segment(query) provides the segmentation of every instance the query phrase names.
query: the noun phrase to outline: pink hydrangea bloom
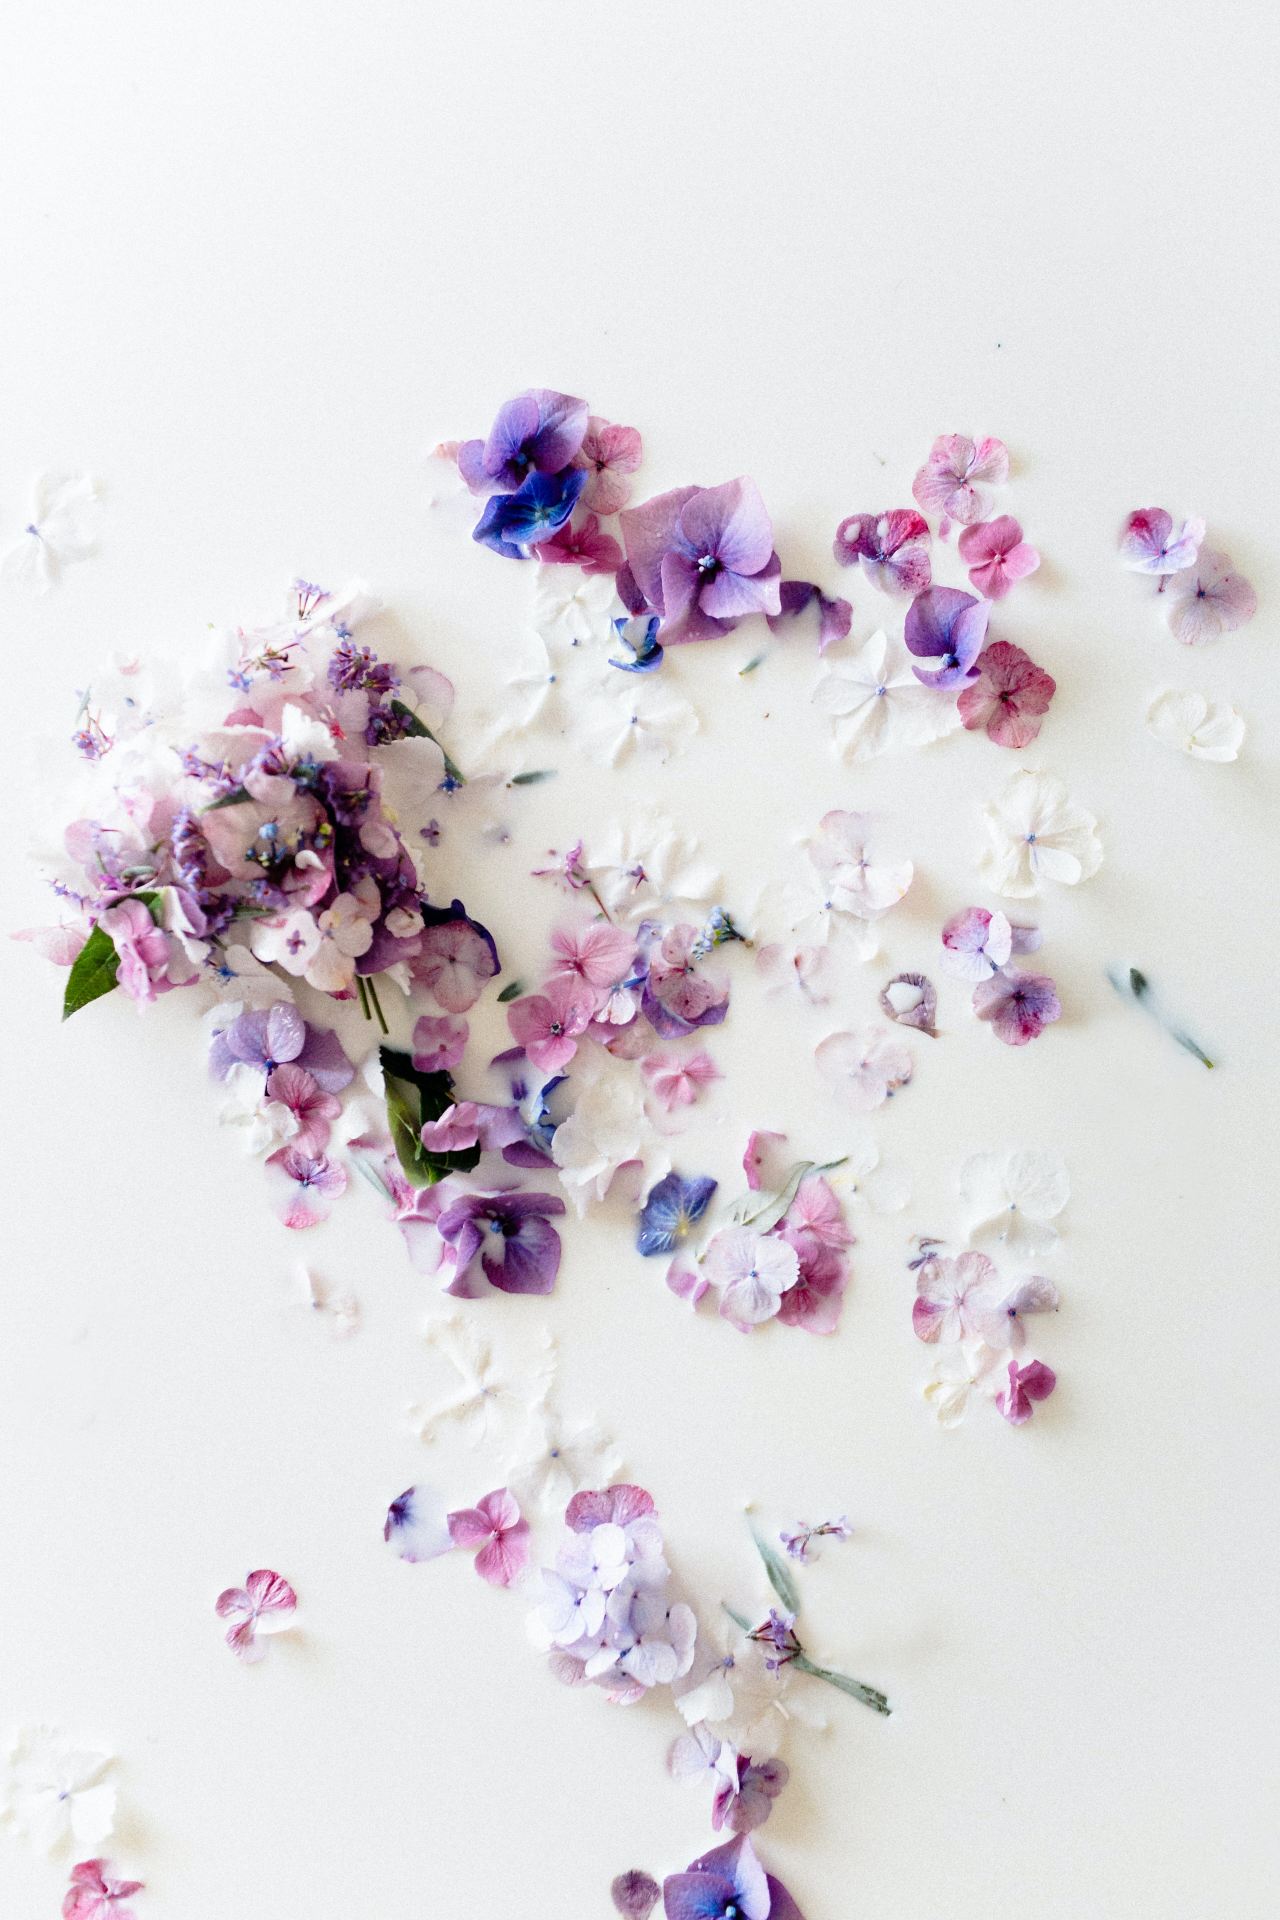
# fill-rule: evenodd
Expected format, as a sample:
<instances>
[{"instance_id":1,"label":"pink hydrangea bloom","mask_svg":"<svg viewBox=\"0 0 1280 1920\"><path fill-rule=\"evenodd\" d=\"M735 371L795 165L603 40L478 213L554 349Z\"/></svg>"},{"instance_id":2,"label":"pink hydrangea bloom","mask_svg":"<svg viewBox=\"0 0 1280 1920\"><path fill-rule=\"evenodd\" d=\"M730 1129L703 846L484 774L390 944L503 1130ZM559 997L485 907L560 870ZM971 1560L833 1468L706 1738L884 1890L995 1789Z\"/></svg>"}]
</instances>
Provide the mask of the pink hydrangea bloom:
<instances>
[{"instance_id":1,"label":"pink hydrangea bloom","mask_svg":"<svg viewBox=\"0 0 1280 1920\"><path fill-rule=\"evenodd\" d=\"M199 970L187 960L178 943L156 925L148 906L138 899L126 899L102 912L98 923L111 939L119 957L118 985L142 1007L173 988L194 983Z\"/></svg>"},{"instance_id":2,"label":"pink hydrangea bloom","mask_svg":"<svg viewBox=\"0 0 1280 1920\"><path fill-rule=\"evenodd\" d=\"M292 1144L271 1155L267 1165L277 1187L277 1210L284 1224L292 1230L306 1230L327 1220L331 1211L330 1200L345 1191L348 1181L346 1169L323 1154L312 1154Z\"/></svg>"},{"instance_id":3,"label":"pink hydrangea bloom","mask_svg":"<svg viewBox=\"0 0 1280 1920\"><path fill-rule=\"evenodd\" d=\"M823 1244L785 1221L775 1236L793 1248L799 1261L796 1282L781 1296L777 1316L782 1324L798 1327L815 1334L832 1334L838 1325L848 1276L845 1262L834 1248Z\"/></svg>"},{"instance_id":4,"label":"pink hydrangea bloom","mask_svg":"<svg viewBox=\"0 0 1280 1920\"><path fill-rule=\"evenodd\" d=\"M704 1050L685 1057L672 1054L655 1054L642 1059L641 1068L656 1097L667 1111L696 1102L704 1088L721 1077L719 1069Z\"/></svg>"},{"instance_id":5,"label":"pink hydrangea bloom","mask_svg":"<svg viewBox=\"0 0 1280 1920\"><path fill-rule=\"evenodd\" d=\"M271 1569L259 1569L248 1573L244 1587L224 1590L215 1601L215 1611L220 1618L231 1622L225 1640L239 1658L248 1663L255 1663L265 1657L266 1649L258 1644L258 1637L280 1633L290 1627L297 1605L297 1596L289 1582Z\"/></svg>"},{"instance_id":6,"label":"pink hydrangea bloom","mask_svg":"<svg viewBox=\"0 0 1280 1920\"><path fill-rule=\"evenodd\" d=\"M1057 1021L1063 1012L1051 977L1014 970L997 972L974 988L973 1007L979 1019L992 1024L998 1038L1008 1045L1022 1046L1038 1036L1047 1025Z\"/></svg>"},{"instance_id":7,"label":"pink hydrangea bloom","mask_svg":"<svg viewBox=\"0 0 1280 1920\"><path fill-rule=\"evenodd\" d=\"M592 512L604 516L612 515L626 505L632 490L630 476L640 467L643 451L641 435L636 428L611 423L592 414L574 464L588 470L588 480L581 496L581 504Z\"/></svg>"},{"instance_id":8,"label":"pink hydrangea bloom","mask_svg":"<svg viewBox=\"0 0 1280 1920\"><path fill-rule=\"evenodd\" d=\"M555 929L551 936L551 946L557 962L555 973L573 976L597 989L611 989L628 976L635 958L636 945L634 937L622 929L606 922L594 922L586 925Z\"/></svg>"},{"instance_id":9,"label":"pink hydrangea bloom","mask_svg":"<svg viewBox=\"0 0 1280 1920\"><path fill-rule=\"evenodd\" d=\"M61 1908L63 1920L135 1920L134 1908L123 1903L145 1889L142 1881L117 1879L112 1874L110 1862L101 1857L77 1863L71 1870L70 1883Z\"/></svg>"},{"instance_id":10,"label":"pink hydrangea bloom","mask_svg":"<svg viewBox=\"0 0 1280 1920\"><path fill-rule=\"evenodd\" d=\"M480 1107L473 1101L462 1101L449 1106L435 1120L424 1123L421 1129L422 1144L432 1153L439 1154L465 1151L478 1143L480 1136Z\"/></svg>"},{"instance_id":11,"label":"pink hydrangea bloom","mask_svg":"<svg viewBox=\"0 0 1280 1920\"><path fill-rule=\"evenodd\" d=\"M568 1064L576 1052L579 1039L586 1030L595 1012L596 996L594 991L570 974L552 976L541 994L526 996L512 1003L507 1010L508 1023L513 1036L535 1066L545 1073L555 1073Z\"/></svg>"},{"instance_id":12,"label":"pink hydrangea bloom","mask_svg":"<svg viewBox=\"0 0 1280 1920\"><path fill-rule=\"evenodd\" d=\"M783 1224L792 1242L798 1246L805 1241L828 1249L843 1250L855 1243L855 1236L847 1225L839 1198L824 1176L812 1174L802 1180L784 1218Z\"/></svg>"},{"instance_id":13,"label":"pink hydrangea bloom","mask_svg":"<svg viewBox=\"0 0 1280 1920\"><path fill-rule=\"evenodd\" d=\"M931 585L928 523L913 509L900 509L878 514L851 515L839 524L834 541L834 557L844 566L858 562L872 584L889 595L912 596Z\"/></svg>"},{"instance_id":14,"label":"pink hydrangea bloom","mask_svg":"<svg viewBox=\"0 0 1280 1920\"><path fill-rule=\"evenodd\" d=\"M573 564L589 574L614 574L621 567L624 558L622 548L613 537L601 531L596 513L589 513L580 521L567 522L549 538L537 544L537 559L544 564Z\"/></svg>"},{"instance_id":15,"label":"pink hydrangea bloom","mask_svg":"<svg viewBox=\"0 0 1280 1920\"><path fill-rule=\"evenodd\" d=\"M490 947L468 922L458 919L428 927L422 935L420 952L410 963L412 976L431 992L441 1007L454 1014L465 1013L475 1004L486 983L498 970Z\"/></svg>"},{"instance_id":16,"label":"pink hydrangea bloom","mask_svg":"<svg viewBox=\"0 0 1280 1920\"><path fill-rule=\"evenodd\" d=\"M713 1237L701 1262L705 1278L720 1291L720 1314L744 1332L777 1314L784 1295L799 1279L800 1264L797 1250L778 1235L763 1235L748 1225L723 1229Z\"/></svg>"},{"instance_id":17,"label":"pink hydrangea bloom","mask_svg":"<svg viewBox=\"0 0 1280 1920\"><path fill-rule=\"evenodd\" d=\"M469 1036L469 1026L466 1020L447 1015L441 1016L420 1016L415 1023L412 1039L412 1059L415 1070L425 1073L452 1071L462 1060Z\"/></svg>"},{"instance_id":18,"label":"pink hydrangea bloom","mask_svg":"<svg viewBox=\"0 0 1280 1920\"><path fill-rule=\"evenodd\" d=\"M966 527L957 540L958 552L968 568L970 581L976 591L991 601L1002 599L1016 582L1034 572L1041 562L1038 550L1023 540L1021 526L1013 516L1002 515L988 522Z\"/></svg>"},{"instance_id":19,"label":"pink hydrangea bloom","mask_svg":"<svg viewBox=\"0 0 1280 1920\"><path fill-rule=\"evenodd\" d=\"M1194 565L1205 531L1204 519L1188 518L1175 536L1171 516L1164 508L1137 509L1129 515L1121 532L1120 551L1125 564L1131 569L1153 575L1168 576Z\"/></svg>"},{"instance_id":20,"label":"pink hydrangea bloom","mask_svg":"<svg viewBox=\"0 0 1280 1920\"><path fill-rule=\"evenodd\" d=\"M819 1070L846 1105L856 1112L871 1112L912 1079L915 1059L909 1049L889 1034L874 1029L856 1033L835 1033L823 1040L814 1051Z\"/></svg>"},{"instance_id":21,"label":"pink hydrangea bloom","mask_svg":"<svg viewBox=\"0 0 1280 1920\"><path fill-rule=\"evenodd\" d=\"M1206 549L1199 557L1199 563L1180 576L1172 594L1167 616L1170 629L1181 643L1192 645L1215 639L1246 624L1256 612L1256 593L1248 581L1234 571L1228 556Z\"/></svg>"},{"instance_id":22,"label":"pink hydrangea bloom","mask_svg":"<svg viewBox=\"0 0 1280 1920\"><path fill-rule=\"evenodd\" d=\"M918 1339L930 1344L980 1339L991 1345L1005 1345L1004 1293L991 1260L979 1251L966 1251L954 1257L938 1257L927 1261L917 1272L917 1297L912 1310L912 1324Z\"/></svg>"},{"instance_id":23,"label":"pink hydrangea bloom","mask_svg":"<svg viewBox=\"0 0 1280 1920\"><path fill-rule=\"evenodd\" d=\"M513 1495L507 1489L499 1489L484 1496L475 1507L455 1511L448 1514L449 1533L455 1546L479 1549L475 1561L476 1572L490 1584L505 1587L510 1586L527 1565L530 1556L529 1525Z\"/></svg>"},{"instance_id":24,"label":"pink hydrangea bloom","mask_svg":"<svg viewBox=\"0 0 1280 1920\"><path fill-rule=\"evenodd\" d=\"M1052 1394L1056 1386L1056 1375L1052 1369L1038 1360L1033 1360L1020 1367L1014 1358L1008 1363L1008 1384L995 1395L995 1404L1005 1419L1015 1425L1025 1424L1032 1417L1035 1403L1043 1401Z\"/></svg>"},{"instance_id":25,"label":"pink hydrangea bloom","mask_svg":"<svg viewBox=\"0 0 1280 1920\"><path fill-rule=\"evenodd\" d=\"M298 1124L298 1130L289 1144L301 1153L313 1156L323 1153L329 1141L332 1121L341 1113L341 1102L333 1095L322 1090L313 1075L304 1068L287 1063L276 1067L267 1078L265 1089L267 1098L284 1106L293 1114Z\"/></svg>"},{"instance_id":26,"label":"pink hydrangea bloom","mask_svg":"<svg viewBox=\"0 0 1280 1920\"><path fill-rule=\"evenodd\" d=\"M1016 645L999 640L987 646L977 660L977 678L961 690L957 703L966 730L984 730L996 745L1020 750L1036 738L1056 690L1056 681Z\"/></svg>"},{"instance_id":27,"label":"pink hydrangea bloom","mask_svg":"<svg viewBox=\"0 0 1280 1920\"><path fill-rule=\"evenodd\" d=\"M976 442L965 435L940 435L934 442L926 465L917 472L912 487L912 494L923 511L940 514L945 532L948 520L967 526L982 520L989 502L981 487L992 484L1002 484L1008 479L1009 463L1007 448L998 438L986 437Z\"/></svg>"}]
</instances>

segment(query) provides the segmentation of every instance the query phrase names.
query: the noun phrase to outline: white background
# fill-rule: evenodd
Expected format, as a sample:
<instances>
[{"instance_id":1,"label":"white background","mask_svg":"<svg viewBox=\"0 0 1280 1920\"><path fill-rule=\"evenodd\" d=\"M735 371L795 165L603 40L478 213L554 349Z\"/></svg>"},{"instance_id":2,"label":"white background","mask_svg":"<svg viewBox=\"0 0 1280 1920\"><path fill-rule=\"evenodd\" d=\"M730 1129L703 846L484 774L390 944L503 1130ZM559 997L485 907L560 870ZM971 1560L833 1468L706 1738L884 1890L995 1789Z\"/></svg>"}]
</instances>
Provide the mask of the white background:
<instances>
[{"instance_id":1,"label":"white background","mask_svg":"<svg viewBox=\"0 0 1280 1920\"><path fill-rule=\"evenodd\" d=\"M554 1324L565 1406L604 1417L663 1511L672 1559L704 1598L762 1599L738 1510L749 1499L773 1522L847 1506L861 1533L814 1569L806 1609L820 1653L886 1686L900 1710L886 1723L834 1699L831 1732L792 1743L793 1787L760 1842L810 1917L1253 1920L1274 1911L1274 1471L1276 748L1274 25L1264 8L706 6L126 4L23 7L7 21L0 511L17 527L28 475L51 463L88 465L111 485L102 551L44 605L2 605L9 739L64 735L71 693L111 649L188 649L206 624L267 615L291 574L376 581L430 657L477 693L498 685L524 584L427 509L423 456L439 438L481 432L506 394L545 381L644 431L650 487L752 472L772 507L789 572L822 567L839 516L900 503L935 432L1001 433L1016 456L1009 505L1047 558L1003 618L1062 687L1032 762L1062 774L1104 823L1104 870L1042 915L1068 1018L1026 1055L999 1048L952 996L945 1035L879 1129L886 1154L914 1168L917 1206L867 1231L839 1338L758 1337L684 1316L612 1222L574 1234L554 1301L481 1303L518 1345ZM149 1882L145 1913L191 1920L603 1918L615 1871L676 1869L705 1843L705 1806L662 1772L669 1720L557 1689L525 1642L518 1605L455 1562L408 1570L378 1540L386 1499L431 1470L464 1499L494 1483L460 1450L430 1470L402 1412L445 1386L419 1340L430 1291L363 1193L312 1256L361 1295L366 1324L344 1345L286 1303L292 1251L222 1133L180 995L144 1022L111 1001L59 1027L60 976L5 942L8 1224L0 1344L0 1730L39 1717L120 1752L121 1860ZM804 644L742 681L738 640L679 663L708 730L656 783L723 862L732 905L784 872L789 838L837 803L887 808L923 876L887 947L893 965L933 962L939 919L973 897L978 810L1012 760L967 735L921 757L845 771L829 755ZM967 1150L1008 1143L1058 1146L1074 1178L1060 1270L1065 1307L1041 1343L1063 1384L1025 1432L988 1417L940 1434L921 1405L902 1244L908 1227L955 1233L954 1169ZM1202 513L1260 591L1251 629L1188 657L1113 555L1123 512L1150 502ZM828 1018L786 1024L740 968L707 1164L727 1178L749 1125L786 1124L824 1149L840 1127L807 1063ZM520 876L603 806L624 813L639 785L574 773L563 747L560 779L530 795L511 858L465 884L519 970L535 968L548 900ZM232 1663L209 1609L219 1588L261 1563L284 1569L304 1597L304 1632L254 1672ZM1251 727L1239 765L1209 768L1168 755L1143 733L1145 704L1165 684L1233 697ZM1109 992L1102 966L1140 962L1224 1063L1209 1075ZM20 845L57 803L44 764L7 784L10 927L42 915ZM56 1912L64 1871L0 1843L0 1914L26 1920Z\"/></svg>"}]
</instances>

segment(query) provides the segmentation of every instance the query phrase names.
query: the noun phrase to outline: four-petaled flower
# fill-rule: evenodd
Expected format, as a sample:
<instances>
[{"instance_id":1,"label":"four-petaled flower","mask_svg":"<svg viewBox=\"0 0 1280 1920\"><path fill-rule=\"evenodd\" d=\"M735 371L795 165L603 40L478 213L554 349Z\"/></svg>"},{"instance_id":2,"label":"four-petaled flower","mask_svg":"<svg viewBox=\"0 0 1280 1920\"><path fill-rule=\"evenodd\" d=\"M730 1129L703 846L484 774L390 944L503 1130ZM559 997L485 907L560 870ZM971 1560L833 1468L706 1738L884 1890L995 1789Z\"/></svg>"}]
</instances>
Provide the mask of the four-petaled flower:
<instances>
[{"instance_id":1,"label":"four-petaled flower","mask_svg":"<svg viewBox=\"0 0 1280 1920\"><path fill-rule=\"evenodd\" d=\"M474 492L517 490L531 473L556 474L570 465L578 455L588 430L589 413L586 401L549 389L532 389L503 404L485 441L463 442L457 451L458 466L463 478Z\"/></svg>"},{"instance_id":2,"label":"four-petaled flower","mask_svg":"<svg viewBox=\"0 0 1280 1920\"><path fill-rule=\"evenodd\" d=\"M1016 582L1034 572L1040 564L1039 552L1023 539L1020 524L1012 516L1002 515L988 522L966 527L957 541L959 555L969 569L970 584L989 601L1002 600Z\"/></svg>"},{"instance_id":3,"label":"four-petaled flower","mask_svg":"<svg viewBox=\"0 0 1280 1920\"><path fill-rule=\"evenodd\" d=\"M530 1527L513 1495L504 1487L485 1495L474 1507L451 1511L448 1516L449 1533L455 1547L478 1548L474 1565L479 1576L490 1584L506 1587L512 1584L528 1563Z\"/></svg>"},{"instance_id":4,"label":"four-petaled flower","mask_svg":"<svg viewBox=\"0 0 1280 1920\"><path fill-rule=\"evenodd\" d=\"M914 667L915 676L923 685L946 690L977 677L975 663L984 643L991 604L954 588L930 587L916 595L907 611L904 627L904 641L910 653L921 658L935 658L939 663L933 668Z\"/></svg>"},{"instance_id":5,"label":"four-petaled flower","mask_svg":"<svg viewBox=\"0 0 1280 1920\"><path fill-rule=\"evenodd\" d=\"M833 547L836 560L846 566L857 562L874 585L887 594L903 596L914 595L931 585L928 523L913 509L897 509L878 514L859 514L848 517L838 526Z\"/></svg>"},{"instance_id":6,"label":"four-petaled flower","mask_svg":"<svg viewBox=\"0 0 1280 1920\"><path fill-rule=\"evenodd\" d=\"M787 1290L795 1286L801 1272L797 1250L779 1235L763 1234L746 1225L725 1229L714 1236L701 1260L702 1272L708 1283L720 1292L720 1314L744 1332L777 1314Z\"/></svg>"},{"instance_id":7,"label":"four-petaled flower","mask_svg":"<svg viewBox=\"0 0 1280 1920\"><path fill-rule=\"evenodd\" d=\"M989 501L982 489L987 484L1002 484L1008 479L1009 463L1007 448L999 439L987 436L976 442L966 435L940 435L934 442L926 465L917 472L912 485L913 496L923 510L940 514L944 536L949 520L967 526L983 519Z\"/></svg>"},{"instance_id":8,"label":"four-petaled flower","mask_svg":"<svg viewBox=\"0 0 1280 1920\"><path fill-rule=\"evenodd\" d=\"M1056 690L1056 681L1019 647L1000 640L985 647L976 662L976 678L959 693L957 706L965 728L972 731L983 730L996 745L1021 750L1036 738Z\"/></svg>"},{"instance_id":9,"label":"four-petaled flower","mask_svg":"<svg viewBox=\"0 0 1280 1920\"><path fill-rule=\"evenodd\" d=\"M629 577L638 599L660 615L662 644L705 640L730 631L744 615L780 613L780 564L773 548L772 524L755 482L743 477L711 488L684 486L621 514ZM641 609L628 598L626 577L620 577L620 589L634 612Z\"/></svg>"},{"instance_id":10,"label":"four-petaled flower","mask_svg":"<svg viewBox=\"0 0 1280 1920\"><path fill-rule=\"evenodd\" d=\"M1008 1045L1021 1046L1039 1036L1045 1026L1059 1020L1062 1011L1055 984L1049 976L1016 970L998 972L974 988L973 1007L979 1019L991 1024L998 1038Z\"/></svg>"},{"instance_id":11,"label":"four-petaled flower","mask_svg":"<svg viewBox=\"0 0 1280 1920\"><path fill-rule=\"evenodd\" d=\"M259 1569L248 1573L244 1587L224 1590L215 1601L215 1611L219 1617L232 1622L225 1637L233 1652L245 1663L256 1663L265 1657L267 1648L259 1644L259 1636L271 1636L291 1627L298 1598L290 1583L279 1574L268 1569Z\"/></svg>"},{"instance_id":12,"label":"four-petaled flower","mask_svg":"<svg viewBox=\"0 0 1280 1920\"><path fill-rule=\"evenodd\" d=\"M673 1170L652 1188L640 1212L636 1243L638 1251L645 1256L672 1253L686 1239L694 1226L702 1217L717 1186L716 1180L707 1175L686 1179Z\"/></svg>"},{"instance_id":13,"label":"four-petaled flower","mask_svg":"<svg viewBox=\"0 0 1280 1920\"><path fill-rule=\"evenodd\" d=\"M564 1214L565 1202L557 1195L511 1191L489 1194L464 1192L441 1212L435 1226L451 1255L452 1275L446 1291L461 1297L471 1297L484 1289L474 1270L477 1262L491 1285L506 1293L549 1294L553 1289L561 1258L561 1242L550 1218Z\"/></svg>"},{"instance_id":14,"label":"four-petaled flower","mask_svg":"<svg viewBox=\"0 0 1280 1920\"><path fill-rule=\"evenodd\" d=\"M135 1920L134 1909L126 1904L135 1894L144 1890L144 1882L114 1878L110 1862L102 1857L79 1862L72 1868L69 1885L61 1910L63 1920Z\"/></svg>"}]
</instances>

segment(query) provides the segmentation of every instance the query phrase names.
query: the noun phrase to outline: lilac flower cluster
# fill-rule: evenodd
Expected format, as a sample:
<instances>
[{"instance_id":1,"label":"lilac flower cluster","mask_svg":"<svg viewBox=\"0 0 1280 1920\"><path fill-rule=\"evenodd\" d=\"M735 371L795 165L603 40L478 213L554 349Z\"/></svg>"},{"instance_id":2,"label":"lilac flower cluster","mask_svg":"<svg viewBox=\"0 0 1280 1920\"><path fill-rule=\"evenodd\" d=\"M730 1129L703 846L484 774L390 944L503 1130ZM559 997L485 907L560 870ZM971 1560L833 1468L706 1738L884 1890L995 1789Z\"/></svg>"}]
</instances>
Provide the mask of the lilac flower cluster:
<instances>
[{"instance_id":1,"label":"lilac flower cluster","mask_svg":"<svg viewBox=\"0 0 1280 1920\"><path fill-rule=\"evenodd\" d=\"M695 1616L685 1604L669 1600L669 1574L651 1495L638 1486L619 1484L604 1490L579 1493L570 1501L564 1517L569 1534L552 1569L543 1569L543 1597L539 1618L556 1678L569 1685L595 1684L616 1704L632 1704L655 1687L666 1686L687 1673L692 1663L696 1634Z\"/></svg>"}]
</instances>

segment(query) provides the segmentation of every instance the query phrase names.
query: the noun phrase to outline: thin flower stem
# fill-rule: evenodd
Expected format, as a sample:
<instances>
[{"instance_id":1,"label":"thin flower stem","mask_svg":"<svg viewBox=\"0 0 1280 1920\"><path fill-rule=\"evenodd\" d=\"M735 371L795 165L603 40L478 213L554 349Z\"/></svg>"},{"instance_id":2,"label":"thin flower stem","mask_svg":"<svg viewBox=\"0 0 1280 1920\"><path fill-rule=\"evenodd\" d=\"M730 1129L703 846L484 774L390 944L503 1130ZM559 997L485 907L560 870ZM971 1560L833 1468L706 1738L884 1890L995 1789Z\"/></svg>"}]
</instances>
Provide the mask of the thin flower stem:
<instances>
[{"instance_id":1,"label":"thin flower stem","mask_svg":"<svg viewBox=\"0 0 1280 1920\"><path fill-rule=\"evenodd\" d=\"M382 1011L376 989L376 985L372 976L368 976L364 978L365 988L383 1035L389 1038L389 1029Z\"/></svg>"},{"instance_id":2,"label":"thin flower stem","mask_svg":"<svg viewBox=\"0 0 1280 1920\"><path fill-rule=\"evenodd\" d=\"M612 924L612 918L594 883L590 879L587 883L587 890L606 921Z\"/></svg>"},{"instance_id":3,"label":"thin flower stem","mask_svg":"<svg viewBox=\"0 0 1280 1920\"><path fill-rule=\"evenodd\" d=\"M355 977L359 1000L364 1017L368 1020L372 1018L369 1005L365 979L357 973Z\"/></svg>"}]
</instances>

